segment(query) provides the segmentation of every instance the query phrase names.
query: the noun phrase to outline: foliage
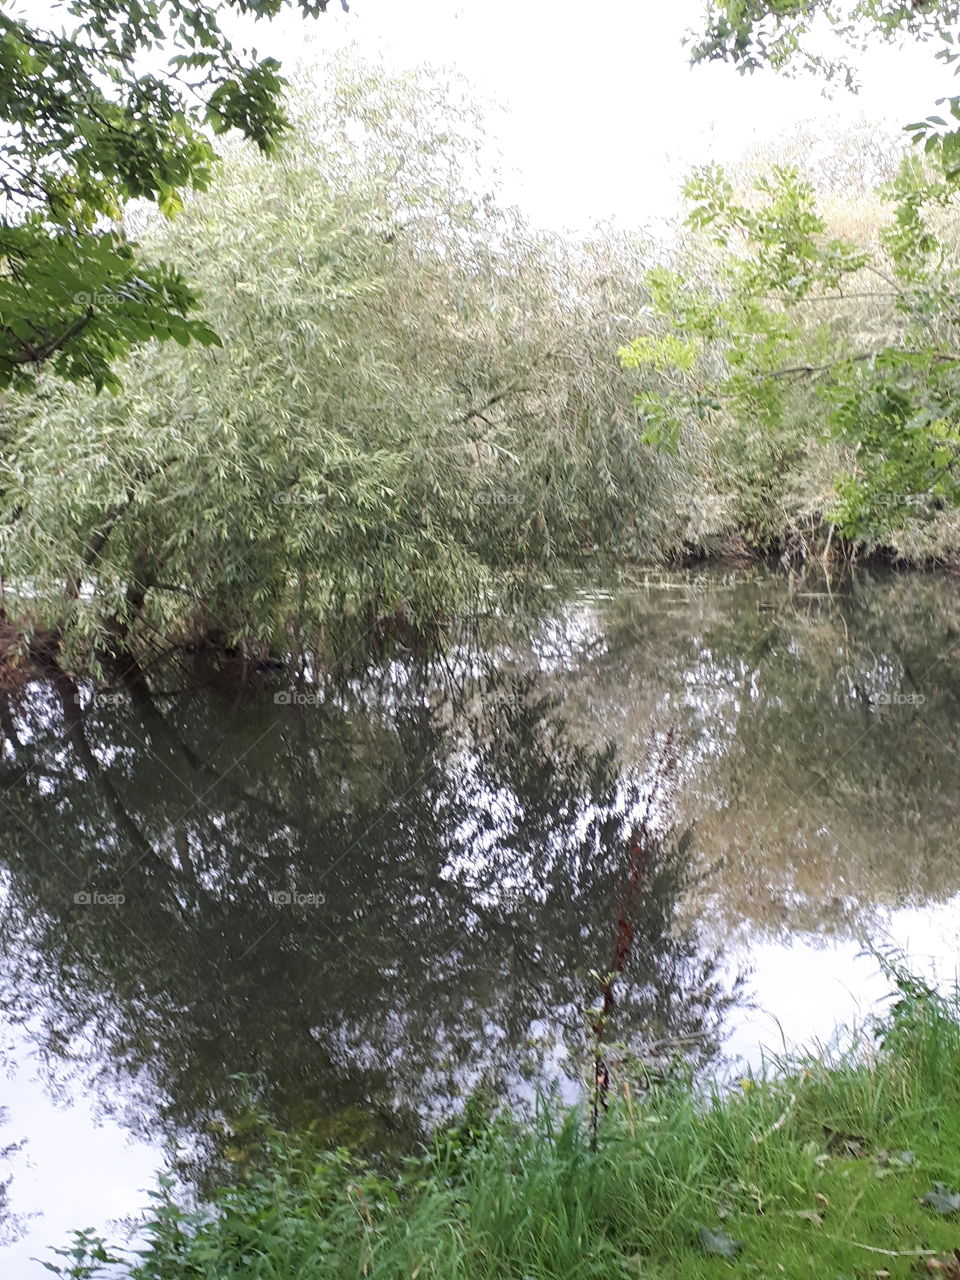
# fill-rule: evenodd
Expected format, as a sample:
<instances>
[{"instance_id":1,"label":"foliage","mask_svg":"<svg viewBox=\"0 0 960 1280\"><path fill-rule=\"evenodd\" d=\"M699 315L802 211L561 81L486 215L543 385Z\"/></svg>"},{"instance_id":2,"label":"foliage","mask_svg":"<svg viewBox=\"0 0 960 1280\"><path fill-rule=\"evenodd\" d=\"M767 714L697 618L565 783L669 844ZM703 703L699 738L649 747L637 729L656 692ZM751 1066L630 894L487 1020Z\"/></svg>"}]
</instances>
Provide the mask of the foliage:
<instances>
[{"instance_id":1,"label":"foliage","mask_svg":"<svg viewBox=\"0 0 960 1280\"><path fill-rule=\"evenodd\" d=\"M264 151L272 151L287 126L280 96L284 86L277 62L236 49L220 25L224 11L272 17L284 7L285 0L235 0L220 8L187 0L76 0L66 8L75 25L54 32L8 12L0 13L0 120L3 124L0 235L0 388L31 382L38 365L48 361L63 378L116 388L115 361L147 337L214 342L210 327L188 314L196 307L196 295L179 274L161 264L144 265L123 229L123 209L132 198L151 201L167 216L181 209L183 188L209 184L215 153L208 134L237 130ZM313 16L326 9L326 0L297 0L303 14Z\"/></svg>"},{"instance_id":2,"label":"foliage","mask_svg":"<svg viewBox=\"0 0 960 1280\"><path fill-rule=\"evenodd\" d=\"M597 1150L592 1149L580 1113L541 1099L532 1117L474 1116L469 1125L438 1133L430 1149L395 1175L360 1162L346 1150L320 1151L308 1137L269 1136L265 1162L200 1210L184 1210L163 1186L149 1215L140 1259L119 1264L130 1280L241 1275L260 1280L333 1274L381 1279L411 1275L467 1280L511 1275L606 1280L613 1275L711 1277L773 1268L785 1277L856 1274L882 1264L892 1277L907 1277L918 1263L950 1253L955 1243L951 1188L957 1185L960 1048L957 996L945 999L919 984L876 1029L876 1048L863 1039L839 1058L808 1056L701 1097L681 1077L644 1090L639 1081L618 1080L619 1099L605 1115ZM61 1276L97 1275L68 1257ZM80 1245L108 1251L88 1237Z\"/></svg>"},{"instance_id":3,"label":"foliage","mask_svg":"<svg viewBox=\"0 0 960 1280\"><path fill-rule=\"evenodd\" d=\"M563 566L591 553L656 555L674 536L672 491L681 467L645 446L610 355L635 328L644 302L642 245L600 235L575 246L533 230L489 193L476 159L481 143L474 113L435 77L395 76L346 60L322 91L303 86L295 130L268 164L251 146L232 146L211 192L192 198L174 224L154 228L153 250L203 287L205 321L224 337L224 348L145 349L123 371L124 389L106 404L92 393L44 382L37 395L8 398L3 410L4 467L0 483L0 557L9 613L87 644L121 632L179 634L206 627L235 643L244 638L289 645L297 628L313 642L334 616L354 616L362 626L397 611L422 620L476 599L489 583L541 565Z\"/></svg>"},{"instance_id":4,"label":"foliage","mask_svg":"<svg viewBox=\"0 0 960 1280\"><path fill-rule=\"evenodd\" d=\"M743 72L752 72L767 64L781 69L796 61L810 69L843 74L851 83L855 72L845 63L831 63L810 48L810 38L817 25L828 27L852 43L859 44L867 34L890 42L908 36L918 39L948 38L960 15L956 5L948 0L939 0L921 5L904 5L895 0L821 0L801 3L796 0L741 0L737 3L716 0L707 13L706 28L692 50L694 61L717 59L733 62Z\"/></svg>"},{"instance_id":5,"label":"foliage","mask_svg":"<svg viewBox=\"0 0 960 1280\"><path fill-rule=\"evenodd\" d=\"M924 3L905 3L901 0L710 0L703 30L691 36L693 63L720 59L734 64L742 74L767 66L783 71L796 67L842 81L849 88L856 88L856 71L845 56L831 57L824 53L821 37L829 31L853 48L861 47L870 37L889 43L907 39L942 42L937 57L948 66L953 66L960 56L955 43L960 9L954 0L930 0ZM948 172L960 172L960 96L949 96L937 100L945 112L906 126L915 139L924 142L927 150L938 152Z\"/></svg>"},{"instance_id":6,"label":"foliage","mask_svg":"<svg viewBox=\"0 0 960 1280\"><path fill-rule=\"evenodd\" d=\"M756 177L749 192L738 195L726 174L715 166L695 172L684 189L692 206L688 222L700 245L712 246L711 272L659 267L650 272L654 330L620 350L623 366L664 374L662 386L640 390L636 399L647 423L647 439L673 446L684 422L710 419L728 457L737 440L766 435L769 445L757 480L773 481L795 451L837 443L846 451L826 517L849 537L883 541L907 519L958 504L958 358L955 322L960 274L952 230L957 193L941 168L909 156L882 193L891 213L878 236L857 244L831 234L810 182L794 168L777 165ZM771 495L759 491L756 517L741 509L737 524L749 533L771 505ZM882 298L868 329L856 330L859 298Z\"/></svg>"}]
</instances>

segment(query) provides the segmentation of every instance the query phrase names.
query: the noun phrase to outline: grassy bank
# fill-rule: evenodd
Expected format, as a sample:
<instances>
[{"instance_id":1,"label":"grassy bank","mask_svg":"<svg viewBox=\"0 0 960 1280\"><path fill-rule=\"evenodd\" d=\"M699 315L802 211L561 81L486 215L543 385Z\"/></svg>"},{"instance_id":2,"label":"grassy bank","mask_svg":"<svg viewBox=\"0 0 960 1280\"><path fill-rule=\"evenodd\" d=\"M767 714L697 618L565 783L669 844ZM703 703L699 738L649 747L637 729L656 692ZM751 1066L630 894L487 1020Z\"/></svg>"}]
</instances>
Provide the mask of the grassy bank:
<instances>
[{"instance_id":1,"label":"grassy bank","mask_svg":"<svg viewBox=\"0 0 960 1280\"><path fill-rule=\"evenodd\" d=\"M483 1116L472 1106L460 1126L438 1135L432 1150L387 1175L343 1152L317 1153L306 1140L270 1139L259 1171L221 1192L215 1205L191 1214L162 1199L153 1208L143 1260L121 1268L128 1280L315 1280L320 1277L408 1280L513 1280L559 1278L770 1276L865 1276L960 1275L960 1119L960 1000L941 998L919 982L900 974L898 997L887 1017L835 1060L810 1055L730 1090L699 1090L680 1079L648 1089L625 1074L616 1079L594 1143L587 1114L543 1105L534 1120ZM80 1244L73 1262L62 1258L60 1274L76 1279L106 1274Z\"/></svg>"}]
</instances>

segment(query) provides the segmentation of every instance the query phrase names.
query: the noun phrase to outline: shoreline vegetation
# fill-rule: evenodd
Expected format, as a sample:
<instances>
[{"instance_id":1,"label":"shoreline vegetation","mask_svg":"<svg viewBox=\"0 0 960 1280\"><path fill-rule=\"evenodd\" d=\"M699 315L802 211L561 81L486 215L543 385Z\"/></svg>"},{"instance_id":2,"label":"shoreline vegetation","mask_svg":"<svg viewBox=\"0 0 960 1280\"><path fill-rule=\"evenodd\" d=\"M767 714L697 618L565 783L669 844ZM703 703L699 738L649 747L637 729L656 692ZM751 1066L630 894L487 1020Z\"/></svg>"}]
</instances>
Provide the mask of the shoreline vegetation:
<instances>
[{"instance_id":1,"label":"shoreline vegetation","mask_svg":"<svg viewBox=\"0 0 960 1280\"><path fill-rule=\"evenodd\" d=\"M606 226L573 237L539 228L506 201L484 144L483 120L462 84L423 69L404 76L346 54L289 90L290 130L269 158L248 142L227 140L208 188L190 193L173 221L133 208L127 215L145 261L167 264L197 288L202 322L217 342L143 340L118 362L109 394L39 367L0 396L0 674L7 684L29 660L82 674L151 661L164 646L203 646L254 658L320 653L327 661L394 637L414 645L487 599L504 609L544 581L605 566L772 561L795 567L825 561L956 567L960 546L957 408L960 398L952 302L959 278L956 192L896 139L863 122L811 147L802 127L773 154L748 155L736 171L699 170L686 185L689 218L658 235ZM96 316L130 311L130 297L97 292Z\"/></svg>"},{"instance_id":2,"label":"shoreline vegetation","mask_svg":"<svg viewBox=\"0 0 960 1280\"><path fill-rule=\"evenodd\" d=\"M640 1064L623 1057L613 1074L594 1136L588 1106L570 1108L542 1096L525 1116L499 1111L477 1091L455 1124L438 1130L426 1151L390 1165L320 1148L308 1132L286 1135L262 1126L236 1157L237 1179L200 1207L182 1208L168 1185L157 1192L139 1236L146 1242L137 1261L84 1231L50 1268L66 1280L119 1275L128 1280L313 1280L319 1275L372 1280L608 1280L619 1275L677 1280L734 1276L939 1278L955 1280L960 1267L960 989L944 996L888 958L879 958L896 992L887 1011L864 1026L843 1048L801 1054L730 1083L696 1081L681 1065L653 1080Z\"/></svg>"},{"instance_id":3,"label":"shoreline vegetation","mask_svg":"<svg viewBox=\"0 0 960 1280\"><path fill-rule=\"evenodd\" d=\"M920 682L956 649L952 640L918 666L889 644L870 652L872 600L834 627L832 592L805 589L861 565L955 574L960 565L960 131L938 115L907 127L922 150L873 123L797 130L727 166L702 164L684 182L685 215L654 230L607 223L574 233L537 225L506 196L480 109L456 75L336 53L284 79L277 60L235 50L206 4L75 2L73 35L0 18L9 81L0 281L0 725L11 750L10 791L30 814L9 864L25 895L11 917L44 939L72 997L88 973L130 995L108 1043L120 1069L161 1060L151 1027L158 999L181 1021L206 973L224 998L208 1019L271 1032L244 1045L238 1069L200 1018L156 1078L189 1085L167 1133L209 1135L217 1167L179 1184L175 1147L132 1246L115 1247L87 1229L42 1262L62 1280L673 1280L873 1280L960 1279L960 984L948 995L876 951L892 1004L838 1046L781 1057L735 1082L712 1074L725 1004L714 959L676 926L691 826L667 849L666 802L683 780L682 727L664 729L638 783L651 788L621 859L605 832L625 814L633 776L615 754L551 732L555 691L507 664L483 717L422 702L374 722L343 707L317 728L273 708L311 702L326 673L366 676L387 656L445 667L459 630L472 642L487 621L520 630L548 592L677 569L779 567L812 599L805 632L781 625L779 602L748 599L737 617L707 607L674 671L691 714L719 706L738 749L708 867L757 840L748 805L768 806L748 744L772 744L769 784L787 797L760 865L773 916L803 893L780 870L880 862L886 805L903 808L904 743L947 744L956 699ZM390 893L374 856L361 869L378 893L363 903L346 876L328 915L366 941L386 923L417 938L427 903L444 925L409 982L424 1043L468 1017L471 979L497 988L488 938L511 937L504 987L522 1007L548 966L522 949L535 921L522 894L495 920L482 887L463 893L447 874L477 811L476 846L499 833L487 810L495 780L522 820L488 869L508 900L526 854L575 1011L606 857L620 870L609 971L589 973L596 999L563 1047L584 1077L578 1106L533 1068L528 1107L488 1084L466 1097L456 1119L410 1139L333 1147L372 1097L365 1077L350 1083L362 1105L331 1102L317 1064L339 1085L346 1073L341 1005L301 1000L289 1018L309 1050L274 1094L233 1101L289 1049L260 961L253 982L222 981L263 941L284 984L294 959L325 997L331 963L356 983L337 931L262 918L294 895L269 878L363 855L373 827L390 828ZM692 58L854 73L805 49L806 6L713 2ZM220 770L160 704L220 682L238 709L260 673L284 672L289 686L260 701L271 722ZM827 760L825 728L844 738L838 764L877 726L859 789L832 785L825 803L852 825L870 807L870 835L850 858L818 811L818 844L793 826L815 783L795 792L778 774ZM910 751L914 828L948 865L951 788ZM883 37L947 35L955 11L916 3L870 19ZM622 670L642 647L678 648L645 599L624 608ZM693 1028L673 1036L645 1012L643 1049L615 1040L620 983L639 1011L659 1003ZM150 935L187 944L157 986L120 938ZM97 887L108 872L130 888L130 921L71 923L70 908L128 902ZM636 673L595 686L628 708L615 733L646 726ZM229 775L261 743L283 785L271 791ZM467 1050L482 1062L497 1019L477 1000ZM378 958L368 985L396 1022L398 995ZM30 703L34 679L51 687L22 737L9 708ZM643 948L666 955L664 994L631 959ZM888 714L925 705L929 696L946 736ZM411 1117L423 1106L423 1058L407 1051ZM166 80L139 70L139 53L170 47ZM277 12L280 0L225 0L253 16ZM544 885L542 852L576 855ZM433 784L473 782L462 807ZM754 676L779 645L764 700ZM846 882L829 908L840 921L853 897ZM385 1072L382 1114L401 1111ZM63 997L65 1027L88 1006ZM469 965L443 967L468 937ZM223 745L217 706L203 732ZM87 866L91 888L59 887ZM133 785L161 764L166 785ZM550 844L561 811L574 835Z\"/></svg>"},{"instance_id":4,"label":"shoreline vegetation","mask_svg":"<svg viewBox=\"0 0 960 1280\"><path fill-rule=\"evenodd\" d=\"M389 609L370 600L359 614L353 609L326 617L309 635L292 619L281 635L263 639L257 634L230 634L204 611L164 634L151 624L121 623L115 618L105 630L80 637L60 627L45 626L31 613L10 616L0 604L0 695L12 695L34 679L87 678L149 693L149 674L172 660L194 660L200 675L206 664L211 673L234 667L240 677L244 671L349 671L397 650L425 659L441 651L452 627L483 616L491 607L497 614L514 609L520 617L534 612L550 592L616 580L628 587L675 575L761 570L798 580L836 575L839 581L854 571L960 576L960 549L929 559L908 559L891 547L877 547L864 554L850 544L827 537L818 540L792 539L783 547L761 550L736 537L709 548L687 548L656 562L631 561L607 562L586 559L580 566L554 564L549 574L545 569L507 575L454 610L430 613L408 611L407 601L400 599Z\"/></svg>"},{"instance_id":5,"label":"shoreline vegetation","mask_svg":"<svg viewBox=\"0 0 960 1280\"><path fill-rule=\"evenodd\" d=\"M859 558L839 544L793 559L789 554L763 555L739 542L707 554L690 554L671 562L606 565L599 579L558 567L554 583L547 585L547 575L512 581L505 605L491 593L456 615L408 616L402 601L387 615L370 606L363 617L352 615L331 618L308 640L297 625L290 628L283 648L253 636L230 636L204 619L163 637L151 629L125 629L78 646L74 636L65 643L62 630L37 627L31 619L10 620L0 607L0 697L15 698L35 680L45 681L76 699L80 682L124 690L141 706L153 704L156 679L172 668L200 683L246 683L250 676L286 672L309 684L324 674L335 677L354 674L393 654L427 662L445 652L452 634L466 622L472 630L491 606L495 615L512 609L518 617L534 616L538 605L558 599L555 591L607 583L611 576L627 589L690 574L693 582L701 572L720 574L764 570L797 582L820 583L825 577L841 583L856 570L905 574L938 574L953 578L960 574L960 553L934 564L905 562L888 548Z\"/></svg>"}]
</instances>

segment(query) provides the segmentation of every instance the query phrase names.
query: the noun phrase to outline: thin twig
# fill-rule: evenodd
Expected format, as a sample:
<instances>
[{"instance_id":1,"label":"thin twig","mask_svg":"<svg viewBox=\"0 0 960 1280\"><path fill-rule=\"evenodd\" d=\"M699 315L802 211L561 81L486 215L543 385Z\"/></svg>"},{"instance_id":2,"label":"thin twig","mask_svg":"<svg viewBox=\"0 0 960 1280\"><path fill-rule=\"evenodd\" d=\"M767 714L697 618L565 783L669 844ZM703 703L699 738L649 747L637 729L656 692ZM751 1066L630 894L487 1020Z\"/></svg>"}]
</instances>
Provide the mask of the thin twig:
<instances>
[{"instance_id":1,"label":"thin twig","mask_svg":"<svg viewBox=\"0 0 960 1280\"><path fill-rule=\"evenodd\" d=\"M868 1245L852 1240L829 1235L825 1237L838 1243L848 1244L861 1249L888 1257L924 1257L935 1256L937 1251L932 1249L890 1250Z\"/></svg>"}]
</instances>

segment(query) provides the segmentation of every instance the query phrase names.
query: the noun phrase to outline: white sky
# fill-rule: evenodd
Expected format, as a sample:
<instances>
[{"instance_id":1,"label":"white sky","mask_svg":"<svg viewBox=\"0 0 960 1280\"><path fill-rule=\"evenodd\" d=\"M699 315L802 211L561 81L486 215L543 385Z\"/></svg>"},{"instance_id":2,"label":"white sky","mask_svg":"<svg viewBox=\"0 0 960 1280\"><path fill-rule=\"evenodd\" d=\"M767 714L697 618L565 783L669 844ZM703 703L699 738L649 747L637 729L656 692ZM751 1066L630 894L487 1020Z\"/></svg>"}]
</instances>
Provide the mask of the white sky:
<instances>
[{"instance_id":1,"label":"white sky","mask_svg":"<svg viewBox=\"0 0 960 1280\"><path fill-rule=\"evenodd\" d=\"M537 221L555 227L576 227L609 219L636 227L676 210L681 179L694 164L735 159L757 141L772 140L801 120L852 122L863 116L893 131L934 111L937 98L957 89L950 70L935 59L936 46L877 47L855 57L863 87L857 97L840 90L826 99L822 84L810 78L791 79L766 71L744 78L726 63L690 68L684 33L701 25L704 0L673 0L672 5L613 0L597 5L550 0L351 0L349 14L341 11L340 0L329 0L329 12L314 21L290 12L273 23L228 23L237 42L277 56L288 73L297 62L320 62L326 50L350 44L402 67L424 63L457 69L475 88L480 99L497 105L489 118L504 164L508 193ZM56 28L63 20L64 0L0 0L12 12Z\"/></svg>"},{"instance_id":2,"label":"white sky","mask_svg":"<svg viewBox=\"0 0 960 1280\"><path fill-rule=\"evenodd\" d=\"M454 67L503 110L492 118L510 178L509 191L536 220L558 227L612 218L636 226L674 207L680 179L693 164L736 157L754 141L774 138L802 118L854 120L863 114L896 128L933 112L935 99L951 91L952 73L934 59L935 47L877 48L857 57L864 87L857 97L840 90L825 100L820 83L762 72L746 78L724 63L691 68L682 36L701 19L702 0L679 0L668 6L613 0L601 5L574 4L569 0L414 0L352 0L349 14L331 0L329 12L315 22L292 17L256 29L256 46L288 62L316 60L326 48L350 42L401 64L429 63Z\"/></svg>"}]
</instances>

